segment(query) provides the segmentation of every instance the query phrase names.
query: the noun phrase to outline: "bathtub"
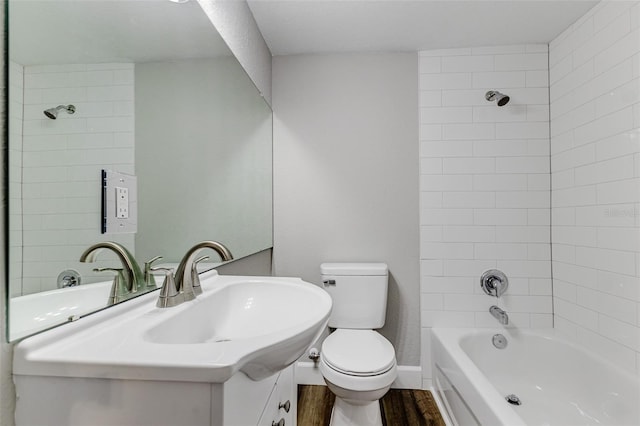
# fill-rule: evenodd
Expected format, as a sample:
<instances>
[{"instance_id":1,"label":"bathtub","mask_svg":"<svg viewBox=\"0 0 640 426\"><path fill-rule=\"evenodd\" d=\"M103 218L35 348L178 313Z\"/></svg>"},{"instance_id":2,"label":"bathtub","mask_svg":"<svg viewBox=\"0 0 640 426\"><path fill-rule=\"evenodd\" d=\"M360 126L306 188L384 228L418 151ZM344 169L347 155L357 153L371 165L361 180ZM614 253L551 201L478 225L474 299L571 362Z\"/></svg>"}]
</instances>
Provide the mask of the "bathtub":
<instances>
[{"instance_id":1,"label":"bathtub","mask_svg":"<svg viewBox=\"0 0 640 426\"><path fill-rule=\"evenodd\" d=\"M483 329L436 329L432 329L432 352L434 387L453 423L460 425L563 425L640 425L640 390L639 377L624 371L563 338L555 330ZM491 339L498 333L506 337L507 345L504 349L496 349ZM512 394L519 398L521 405L512 405L505 398Z\"/></svg>"},{"instance_id":2,"label":"bathtub","mask_svg":"<svg viewBox=\"0 0 640 426\"><path fill-rule=\"evenodd\" d=\"M112 283L109 281L52 290L13 298L10 301L9 315L10 335L12 341L69 321L70 317L81 316L106 307L108 300Z\"/></svg>"}]
</instances>

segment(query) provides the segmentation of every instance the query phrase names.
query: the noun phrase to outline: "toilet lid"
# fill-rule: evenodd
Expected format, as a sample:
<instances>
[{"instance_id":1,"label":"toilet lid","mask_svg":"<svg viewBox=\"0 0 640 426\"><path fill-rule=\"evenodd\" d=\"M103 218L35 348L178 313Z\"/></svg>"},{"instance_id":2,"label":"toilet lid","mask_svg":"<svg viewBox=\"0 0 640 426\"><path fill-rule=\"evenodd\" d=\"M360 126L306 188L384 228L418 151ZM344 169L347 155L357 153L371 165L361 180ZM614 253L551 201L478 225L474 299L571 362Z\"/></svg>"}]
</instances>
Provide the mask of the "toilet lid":
<instances>
[{"instance_id":1,"label":"toilet lid","mask_svg":"<svg viewBox=\"0 0 640 426\"><path fill-rule=\"evenodd\" d=\"M326 364L333 369L346 374L358 376L367 376L381 374L392 368L395 362L395 351L390 342L378 333L372 330L354 330L338 329L324 340L321 353Z\"/></svg>"}]
</instances>

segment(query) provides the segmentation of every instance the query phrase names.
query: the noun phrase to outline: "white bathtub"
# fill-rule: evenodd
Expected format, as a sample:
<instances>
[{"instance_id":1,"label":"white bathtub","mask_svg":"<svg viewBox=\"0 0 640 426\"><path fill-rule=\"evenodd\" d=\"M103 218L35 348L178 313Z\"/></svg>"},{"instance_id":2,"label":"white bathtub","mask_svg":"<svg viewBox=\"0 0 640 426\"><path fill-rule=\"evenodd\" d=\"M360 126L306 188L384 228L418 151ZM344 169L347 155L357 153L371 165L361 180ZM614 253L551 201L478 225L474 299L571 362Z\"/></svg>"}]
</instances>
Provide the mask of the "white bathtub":
<instances>
[{"instance_id":1,"label":"white bathtub","mask_svg":"<svg viewBox=\"0 0 640 426\"><path fill-rule=\"evenodd\" d=\"M640 392L639 377L626 372L564 339L555 330L481 329L443 329L432 329L432 351L434 386L453 422L460 425L583 425L640 425ZM498 333L504 335L509 343L505 349L496 349L491 338ZM510 405L505 398L509 394L516 394L523 404L518 406Z\"/></svg>"},{"instance_id":2,"label":"white bathtub","mask_svg":"<svg viewBox=\"0 0 640 426\"><path fill-rule=\"evenodd\" d=\"M21 338L54 326L68 322L71 316L81 316L107 306L109 296L112 283L109 281L100 283L86 284L78 286L59 289L12 298L10 302L9 314L10 340Z\"/></svg>"}]
</instances>

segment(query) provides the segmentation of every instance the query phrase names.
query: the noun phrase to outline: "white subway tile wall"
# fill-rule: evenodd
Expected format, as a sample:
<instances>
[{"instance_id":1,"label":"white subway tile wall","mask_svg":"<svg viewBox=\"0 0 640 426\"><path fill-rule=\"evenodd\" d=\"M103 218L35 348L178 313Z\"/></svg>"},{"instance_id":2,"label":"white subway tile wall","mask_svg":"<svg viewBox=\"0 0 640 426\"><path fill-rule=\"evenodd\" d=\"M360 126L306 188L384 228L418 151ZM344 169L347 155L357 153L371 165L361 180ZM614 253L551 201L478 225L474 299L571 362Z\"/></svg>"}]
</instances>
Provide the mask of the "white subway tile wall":
<instances>
[{"instance_id":1,"label":"white subway tile wall","mask_svg":"<svg viewBox=\"0 0 640 426\"><path fill-rule=\"evenodd\" d=\"M551 139L553 275L555 327L568 333L585 345L629 371L640 373L640 162L640 71L640 2L608 2L602 2L550 43L550 89Z\"/></svg>"},{"instance_id":2,"label":"white subway tile wall","mask_svg":"<svg viewBox=\"0 0 640 426\"><path fill-rule=\"evenodd\" d=\"M130 63L106 63L22 67L12 63L12 70L24 69L24 107L12 102L11 111L23 111L24 117L17 126L22 130L21 145L22 168L15 171L17 182L15 194L22 197L22 221L12 221L17 227L11 241L22 242L21 258L22 270L18 263L11 265L12 274L21 271L21 281L17 276L12 289L13 296L55 289L58 274L65 269L78 269L84 282L111 280L110 275L93 273L93 268L114 262L105 252L98 263L84 265L78 261L81 253L90 245L99 241L108 240L119 242L134 250L134 235L101 235L100 229L101 194L100 169L106 168L134 174L134 65ZM72 115L60 112L56 120L45 118L43 110L60 105L74 104L77 111Z\"/></svg>"},{"instance_id":3,"label":"white subway tile wall","mask_svg":"<svg viewBox=\"0 0 640 426\"><path fill-rule=\"evenodd\" d=\"M421 285L423 353L429 348L429 327L495 327L500 325L488 312L490 305L497 304L508 312L512 327L551 327L553 323L551 287L549 144L548 50L546 45L517 45L467 49L456 49L420 52L420 94ZM492 268L502 269L510 279L510 290L498 300L484 294L479 285L481 273ZM484 99L487 90L498 90L510 96L510 102L502 108ZM430 379L429 370L425 369L423 379Z\"/></svg>"}]
</instances>

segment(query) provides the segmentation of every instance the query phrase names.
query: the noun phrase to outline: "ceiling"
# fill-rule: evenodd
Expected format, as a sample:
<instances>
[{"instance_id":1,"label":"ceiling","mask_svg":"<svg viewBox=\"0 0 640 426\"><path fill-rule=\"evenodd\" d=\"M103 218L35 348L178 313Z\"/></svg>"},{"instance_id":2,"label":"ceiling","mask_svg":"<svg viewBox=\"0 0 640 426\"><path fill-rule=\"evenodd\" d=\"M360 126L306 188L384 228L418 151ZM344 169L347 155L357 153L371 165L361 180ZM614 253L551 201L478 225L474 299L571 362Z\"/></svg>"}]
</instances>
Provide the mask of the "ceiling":
<instances>
[{"instance_id":1,"label":"ceiling","mask_svg":"<svg viewBox=\"0 0 640 426\"><path fill-rule=\"evenodd\" d=\"M9 5L9 48L10 59L22 65L115 62L144 62L180 59L207 58L231 55L230 51L196 1L178 4L162 0L141 1L85 0L10 0Z\"/></svg>"},{"instance_id":2,"label":"ceiling","mask_svg":"<svg viewBox=\"0 0 640 426\"><path fill-rule=\"evenodd\" d=\"M502 0L498 1L478 0L247 0L257 23L273 55L285 55L311 53L385 51L413 51L448 48L519 44L548 43L597 3L597 1L579 0L560 1L554 0Z\"/></svg>"}]
</instances>

